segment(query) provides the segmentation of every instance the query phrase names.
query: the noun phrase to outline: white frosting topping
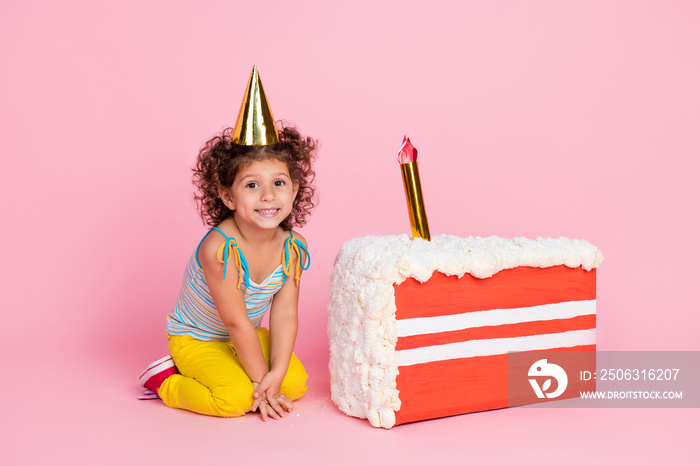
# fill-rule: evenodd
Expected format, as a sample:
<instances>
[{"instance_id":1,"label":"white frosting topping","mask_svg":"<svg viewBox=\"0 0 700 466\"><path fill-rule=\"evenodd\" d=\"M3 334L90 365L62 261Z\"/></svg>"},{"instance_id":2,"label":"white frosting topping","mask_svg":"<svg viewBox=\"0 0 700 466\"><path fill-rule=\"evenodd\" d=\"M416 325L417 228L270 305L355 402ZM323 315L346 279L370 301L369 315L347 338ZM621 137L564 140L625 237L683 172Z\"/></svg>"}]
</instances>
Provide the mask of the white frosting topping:
<instances>
[{"instance_id":1,"label":"white frosting topping","mask_svg":"<svg viewBox=\"0 0 700 466\"><path fill-rule=\"evenodd\" d=\"M588 270L595 268L602 262L603 256L597 248L583 240L539 238L534 240L524 238L506 239L493 236L486 238L475 237L463 238L445 235L434 236L431 241L412 239L409 235L371 236L353 239L344 244L336 258L330 286L328 309L329 313L328 330L330 346L331 397L340 409L348 415L368 419L373 426L389 428L395 424L395 412L401 407L395 380L398 374L395 352L397 337L395 314L394 286L411 277L421 282L427 281L435 271L460 277L468 273L477 278L488 278L502 270L523 266L544 268L561 265Z\"/></svg>"}]
</instances>

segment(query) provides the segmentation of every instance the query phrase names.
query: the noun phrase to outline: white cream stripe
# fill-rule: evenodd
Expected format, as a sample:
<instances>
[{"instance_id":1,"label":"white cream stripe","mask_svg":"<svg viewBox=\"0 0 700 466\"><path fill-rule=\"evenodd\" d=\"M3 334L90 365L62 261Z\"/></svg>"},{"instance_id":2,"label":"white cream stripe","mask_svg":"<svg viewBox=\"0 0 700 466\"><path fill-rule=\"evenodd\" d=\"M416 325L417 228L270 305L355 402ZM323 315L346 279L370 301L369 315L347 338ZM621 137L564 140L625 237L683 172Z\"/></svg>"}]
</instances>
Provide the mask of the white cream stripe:
<instances>
[{"instance_id":1,"label":"white cream stripe","mask_svg":"<svg viewBox=\"0 0 700 466\"><path fill-rule=\"evenodd\" d=\"M550 334L480 340L475 340L396 351L396 358L398 367L438 361L504 354L511 352L517 352L570 347L595 344L596 338L596 329L589 329Z\"/></svg>"},{"instance_id":2,"label":"white cream stripe","mask_svg":"<svg viewBox=\"0 0 700 466\"><path fill-rule=\"evenodd\" d=\"M573 301L527 307L511 309L497 309L482 311L469 312L461 314L421 318L402 319L396 320L396 326L399 337L404 337L460 330L471 328L512 324L527 322L566 319L586 315L594 315L596 311L596 300L586 300L584 301Z\"/></svg>"}]
</instances>

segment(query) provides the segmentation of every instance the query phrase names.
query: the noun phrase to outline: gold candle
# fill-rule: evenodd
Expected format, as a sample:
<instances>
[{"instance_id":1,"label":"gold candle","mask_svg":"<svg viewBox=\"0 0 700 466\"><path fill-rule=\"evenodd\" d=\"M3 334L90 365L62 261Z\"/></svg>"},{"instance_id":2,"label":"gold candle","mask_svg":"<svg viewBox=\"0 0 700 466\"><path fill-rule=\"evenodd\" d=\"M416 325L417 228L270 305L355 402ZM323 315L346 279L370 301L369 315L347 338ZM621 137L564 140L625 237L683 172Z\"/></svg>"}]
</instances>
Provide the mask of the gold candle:
<instances>
[{"instance_id":1,"label":"gold candle","mask_svg":"<svg viewBox=\"0 0 700 466\"><path fill-rule=\"evenodd\" d=\"M404 136L403 144L398 155L404 185L410 223L413 238L422 238L429 241L431 238L424 203L420 181L417 159L417 151L411 144L409 139Z\"/></svg>"}]
</instances>

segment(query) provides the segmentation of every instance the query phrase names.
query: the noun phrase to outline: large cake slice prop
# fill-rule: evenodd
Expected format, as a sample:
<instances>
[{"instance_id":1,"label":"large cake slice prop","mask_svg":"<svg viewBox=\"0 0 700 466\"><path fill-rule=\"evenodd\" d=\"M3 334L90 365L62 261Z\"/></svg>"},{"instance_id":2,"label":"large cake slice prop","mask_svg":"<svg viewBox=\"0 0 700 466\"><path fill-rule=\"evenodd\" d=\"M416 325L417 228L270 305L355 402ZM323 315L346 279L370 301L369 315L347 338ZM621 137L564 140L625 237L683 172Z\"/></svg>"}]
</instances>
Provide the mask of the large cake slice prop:
<instances>
[{"instance_id":1,"label":"large cake slice prop","mask_svg":"<svg viewBox=\"0 0 700 466\"><path fill-rule=\"evenodd\" d=\"M343 245L336 259L331 280L328 305L329 321L331 395L340 410L351 416L368 419L373 426L388 428L403 423L508 406L508 353L545 350L595 350L596 268L602 261L601 252L587 241L566 239L486 238L440 235L430 238L427 228L415 227L408 187L406 192L413 235L379 236L352 239ZM413 211L425 213L424 206L417 206Z\"/></svg>"}]
</instances>

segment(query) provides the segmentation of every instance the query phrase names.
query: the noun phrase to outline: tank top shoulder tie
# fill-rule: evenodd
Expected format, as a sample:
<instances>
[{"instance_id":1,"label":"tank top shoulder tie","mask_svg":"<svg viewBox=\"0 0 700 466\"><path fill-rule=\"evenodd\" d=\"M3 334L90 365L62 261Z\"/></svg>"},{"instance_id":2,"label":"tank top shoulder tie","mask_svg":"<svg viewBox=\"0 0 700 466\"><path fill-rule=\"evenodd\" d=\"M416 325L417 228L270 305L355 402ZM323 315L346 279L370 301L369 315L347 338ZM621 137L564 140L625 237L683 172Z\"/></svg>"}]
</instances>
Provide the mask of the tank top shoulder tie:
<instances>
[{"instance_id":1,"label":"tank top shoulder tie","mask_svg":"<svg viewBox=\"0 0 700 466\"><path fill-rule=\"evenodd\" d=\"M290 236L285 239L282 260L282 266L285 283L287 277L294 275L295 283L298 287L300 280L301 272L308 269L310 265L310 255L307 249L301 241L294 237L290 229ZM210 229L220 233L225 239L217 251L217 258L224 265L223 274L225 280L229 259L233 259L238 270L238 280L237 287L239 290L244 282L247 288L250 288L249 268L246 260L235 238L229 237L217 227ZM295 266L292 268L292 260L295 259ZM197 258L198 265L202 266Z\"/></svg>"},{"instance_id":2,"label":"tank top shoulder tie","mask_svg":"<svg viewBox=\"0 0 700 466\"><path fill-rule=\"evenodd\" d=\"M285 278L291 276L293 272L291 267L292 253L296 253L296 258L294 270L294 277L296 286L299 286L300 279L302 270L307 270L310 265L310 255L307 249L301 241L294 237L292 232L290 229L290 236L285 241L282 261ZM301 255L303 250L306 255Z\"/></svg>"}]
</instances>

